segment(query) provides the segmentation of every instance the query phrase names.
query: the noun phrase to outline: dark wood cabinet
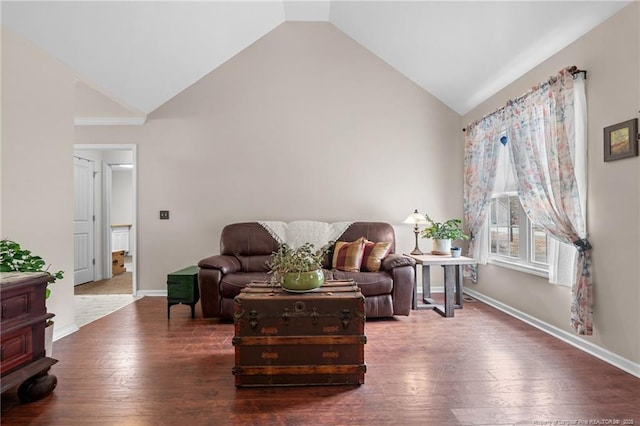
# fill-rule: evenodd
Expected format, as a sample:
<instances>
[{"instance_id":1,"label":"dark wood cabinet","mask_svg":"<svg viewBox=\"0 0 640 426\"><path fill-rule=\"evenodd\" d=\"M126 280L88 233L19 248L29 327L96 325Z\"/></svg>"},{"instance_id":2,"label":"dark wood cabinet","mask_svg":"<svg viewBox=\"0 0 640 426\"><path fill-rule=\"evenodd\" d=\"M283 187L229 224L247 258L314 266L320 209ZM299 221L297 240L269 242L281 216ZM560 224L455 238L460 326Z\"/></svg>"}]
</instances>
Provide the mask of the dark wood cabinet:
<instances>
[{"instance_id":1,"label":"dark wood cabinet","mask_svg":"<svg viewBox=\"0 0 640 426\"><path fill-rule=\"evenodd\" d=\"M1 343L0 356L1 392L5 392L19 384L18 395L25 402L36 400L51 392L57 384L57 378L47 372L58 361L45 355L45 329L47 321L55 315L46 312L45 297L46 287L51 278L47 273L19 273L11 272L0 274L1 321L0 326Z\"/></svg>"}]
</instances>

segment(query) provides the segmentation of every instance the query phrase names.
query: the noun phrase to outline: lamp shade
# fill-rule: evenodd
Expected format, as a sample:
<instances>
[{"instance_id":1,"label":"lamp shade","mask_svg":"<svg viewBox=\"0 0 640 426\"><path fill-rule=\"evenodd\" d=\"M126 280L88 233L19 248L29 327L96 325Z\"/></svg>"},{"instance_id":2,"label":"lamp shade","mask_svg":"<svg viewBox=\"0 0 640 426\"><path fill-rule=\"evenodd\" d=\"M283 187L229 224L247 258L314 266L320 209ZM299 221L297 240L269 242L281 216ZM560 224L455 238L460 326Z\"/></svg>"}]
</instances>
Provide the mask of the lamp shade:
<instances>
[{"instance_id":1,"label":"lamp shade","mask_svg":"<svg viewBox=\"0 0 640 426\"><path fill-rule=\"evenodd\" d=\"M403 223L412 224L425 224L429 223L425 216L420 213L419 213L417 209L415 209L415 211L408 216L403 222Z\"/></svg>"}]
</instances>

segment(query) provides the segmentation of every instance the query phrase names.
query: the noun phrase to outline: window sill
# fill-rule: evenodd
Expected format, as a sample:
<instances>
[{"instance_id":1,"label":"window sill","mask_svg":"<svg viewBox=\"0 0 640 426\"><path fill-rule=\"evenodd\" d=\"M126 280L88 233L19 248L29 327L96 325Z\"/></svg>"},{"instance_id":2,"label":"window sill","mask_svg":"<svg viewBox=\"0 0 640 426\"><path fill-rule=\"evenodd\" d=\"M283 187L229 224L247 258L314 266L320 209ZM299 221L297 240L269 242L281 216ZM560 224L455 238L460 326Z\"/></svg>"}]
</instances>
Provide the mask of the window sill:
<instances>
[{"instance_id":1,"label":"window sill","mask_svg":"<svg viewBox=\"0 0 640 426\"><path fill-rule=\"evenodd\" d=\"M491 258L488 260L488 264L510 269L529 274L539 276L545 278L549 278L548 270L535 267L535 266L519 263L507 261L502 259Z\"/></svg>"}]
</instances>

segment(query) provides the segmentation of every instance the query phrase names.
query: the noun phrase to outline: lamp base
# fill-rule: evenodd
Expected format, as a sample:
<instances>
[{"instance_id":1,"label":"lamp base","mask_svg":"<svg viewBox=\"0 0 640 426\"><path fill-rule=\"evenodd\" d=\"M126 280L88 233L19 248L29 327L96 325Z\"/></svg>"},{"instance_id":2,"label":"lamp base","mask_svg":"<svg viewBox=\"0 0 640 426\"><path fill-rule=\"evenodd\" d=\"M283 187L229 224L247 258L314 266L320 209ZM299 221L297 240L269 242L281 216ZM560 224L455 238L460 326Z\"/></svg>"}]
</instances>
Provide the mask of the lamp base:
<instances>
[{"instance_id":1,"label":"lamp base","mask_svg":"<svg viewBox=\"0 0 640 426\"><path fill-rule=\"evenodd\" d=\"M421 255L425 254L419 249L418 241L418 237L419 231L417 224L416 224L414 228L415 240L415 246L414 250L409 254L414 255Z\"/></svg>"}]
</instances>

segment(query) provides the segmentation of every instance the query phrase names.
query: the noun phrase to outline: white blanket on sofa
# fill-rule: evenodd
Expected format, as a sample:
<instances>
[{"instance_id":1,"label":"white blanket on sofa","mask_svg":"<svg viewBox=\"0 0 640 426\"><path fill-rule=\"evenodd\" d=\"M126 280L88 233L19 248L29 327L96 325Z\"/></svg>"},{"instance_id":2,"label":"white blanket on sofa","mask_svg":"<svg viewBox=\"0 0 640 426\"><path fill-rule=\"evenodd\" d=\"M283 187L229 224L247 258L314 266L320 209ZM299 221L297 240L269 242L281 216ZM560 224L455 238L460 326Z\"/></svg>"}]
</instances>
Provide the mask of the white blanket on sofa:
<instances>
[{"instance_id":1,"label":"white blanket on sofa","mask_svg":"<svg viewBox=\"0 0 640 426\"><path fill-rule=\"evenodd\" d=\"M313 244L316 249L319 249L329 242L337 239L344 233L353 222L336 222L332 223L313 221L294 221L289 223L274 221L259 221L260 225L262 226L281 244L285 243L294 249L299 247L307 242Z\"/></svg>"}]
</instances>

